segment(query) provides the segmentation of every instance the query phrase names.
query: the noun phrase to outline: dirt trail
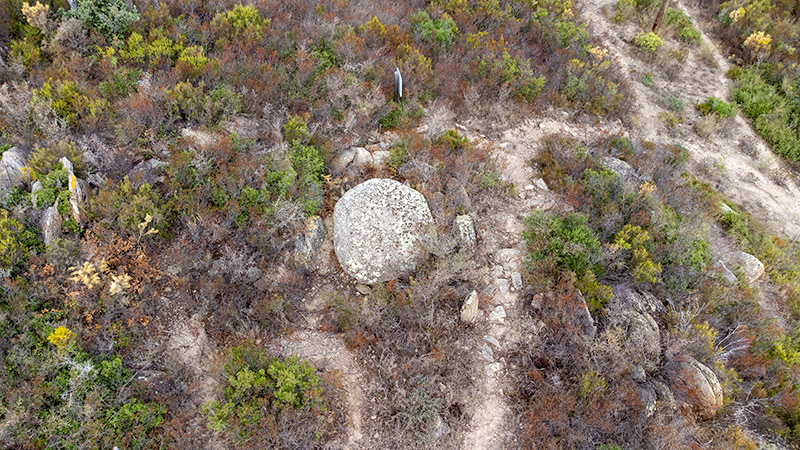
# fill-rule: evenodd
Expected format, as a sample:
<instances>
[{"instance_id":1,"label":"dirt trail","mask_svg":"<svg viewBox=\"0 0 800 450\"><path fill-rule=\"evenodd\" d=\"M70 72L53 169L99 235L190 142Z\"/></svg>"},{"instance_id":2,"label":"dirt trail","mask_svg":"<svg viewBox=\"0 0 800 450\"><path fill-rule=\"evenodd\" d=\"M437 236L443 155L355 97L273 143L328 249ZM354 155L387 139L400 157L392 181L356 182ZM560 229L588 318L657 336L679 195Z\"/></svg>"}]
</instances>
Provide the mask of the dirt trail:
<instances>
[{"instance_id":1,"label":"dirt trail","mask_svg":"<svg viewBox=\"0 0 800 450\"><path fill-rule=\"evenodd\" d=\"M784 163L777 158L756 134L750 124L741 115L705 139L695 132L695 126L700 118L692 106L714 96L725 99L729 97L732 82L725 76L730 64L704 33L700 45L686 47L686 61L670 68L661 65L671 63L670 57L650 61L637 50L632 41L641 28L632 23L615 25L608 19L615 11L616 0L585 0L578 9L592 35L600 37L611 58L620 69L622 75L628 79L636 95L634 126L630 131L631 136L659 143L679 143L691 152L690 172L709 182L736 203L771 226L773 232L792 239L800 239L800 209L792 207L800 201L800 189ZM683 114L686 123L669 128L659 116L665 109L659 105L659 100L669 95L682 99L687 106ZM654 75L656 85L651 89L638 80L649 71ZM669 44L658 51L670 52ZM683 8L680 2L673 2L673 7Z\"/></svg>"}]
</instances>

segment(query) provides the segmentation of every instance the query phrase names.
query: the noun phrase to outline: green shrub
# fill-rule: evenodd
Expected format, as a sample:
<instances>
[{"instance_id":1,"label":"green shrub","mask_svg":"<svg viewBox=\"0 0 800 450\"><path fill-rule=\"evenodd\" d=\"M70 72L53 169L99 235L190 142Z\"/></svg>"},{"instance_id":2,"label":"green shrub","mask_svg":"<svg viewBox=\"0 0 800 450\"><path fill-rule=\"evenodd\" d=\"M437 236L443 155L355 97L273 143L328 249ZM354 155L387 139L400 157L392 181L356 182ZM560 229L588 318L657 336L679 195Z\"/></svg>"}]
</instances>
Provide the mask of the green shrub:
<instances>
[{"instance_id":1,"label":"green shrub","mask_svg":"<svg viewBox=\"0 0 800 450\"><path fill-rule=\"evenodd\" d=\"M757 132L768 142L775 153L779 155L793 160L800 161L800 132L795 125L800 115L796 106L790 106L785 96L778 87L768 83L757 71L758 66L729 71L729 75L735 79L736 86L732 93L732 100L740 106L744 115L754 122Z\"/></svg>"},{"instance_id":2,"label":"green shrub","mask_svg":"<svg viewBox=\"0 0 800 450\"><path fill-rule=\"evenodd\" d=\"M37 207L44 208L51 206L58 200L58 211L63 215L68 215L70 210L69 198L70 194L69 189L69 174L63 168L61 163L57 163L54 168L45 175L39 178L43 188L35 193L36 203Z\"/></svg>"},{"instance_id":3,"label":"green shrub","mask_svg":"<svg viewBox=\"0 0 800 450\"><path fill-rule=\"evenodd\" d=\"M649 87L653 87L655 84L653 73L649 72L641 76L640 80L645 86Z\"/></svg>"},{"instance_id":4,"label":"green shrub","mask_svg":"<svg viewBox=\"0 0 800 450\"><path fill-rule=\"evenodd\" d=\"M661 282L660 276L662 269L661 264L653 261L646 246L650 238L649 233L638 226L633 226L628 224L614 237L614 243L622 249L631 251L628 257L628 267L631 271L635 281L646 282Z\"/></svg>"},{"instance_id":5,"label":"green shrub","mask_svg":"<svg viewBox=\"0 0 800 450\"><path fill-rule=\"evenodd\" d=\"M671 111L676 112L683 112L685 107L684 101L681 99L671 95L669 95L660 99L659 102L663 107Z\"/></svg>"},{"instance_id":6,"label":"green shrub","mask_svg":"<svg viewBox=\"0 0 800 450\"><path fill-rule=\"evenodd\" d=\"M588 217L578 213L571 213L563 218L545 213L537 210L526 218L524 235L530 254L531 262L544 261L551 261L559 270L568 270L576 273L579 277L584 275L588 270L595 270L600 256L600 243L595 233L588 225Z\"/></svg>"},{"instance_id":7,"label":"green shrub","mask_svg":"<svg viewBox=\"0 0 800 450\"><path fill-rule=\"evenodd\" d=\"M19 235L23 230L23 226L15 219L9 217L6 210L0 208L0 268L7 269L11 269L20 259L24 250L20 244L19 239Z\"/></svg>"},{"instance_id":8,"label":"green shrub","mask_svg":"<svg viewBox=\"0 0 800 450\"><path fill-rule=\"evenodd\" d=\"M73 169L76 176L80 178L85 176L86 172L86 166L83 160L83 152L75 147L73 142L62 140L53 146L46 148L37 147L31 154L28 165L32 169L39 174L47 174L54 170L61 163L57 162L63 157L67 157L73 165Z\"/></svg>"},{"instance_id":9,"label":"green shrub","mask_svg":"<svg viewBox=\"0 0 800 450\"><path fill-rule=\"evenodd\" d=\"M690 18L681 10L671 8L667 8L664 17L663 23L668 26L672 26L678 29L678 36L680 40L689 43L698 43L701 39L701 34L694 26Z\"/></svg>"},{"instance_id":10,"label":"green shrub","mask_svg":"<svg viewBox=\"0 0 800 450\"><path fill-rule=\"evenodd\" d=\"M270 25L270 20L262 18L256 8L251 5L244 6L239 4L229 11L217 14L212 21L212 26L219 30L223 33L232 36L240 35L246 32L253 33L257 35L261 34L262 29Z\"/></svg>"},{"instance_id":11,"label":"green shrub","mask_svg":"<svg viewBox=\"0 0 800 450\"><path fill-rule=\"evenodd\" d=\"M177 83L169 93L170 98L173 102L173 109L184 119L210 125L216 124L238 113L241 109L242 95L234 92L227 85L220 85L207 93L204 92L204 83L200 82L196 87L189 81Z\"/></svg>"},{"instance_id":12,"label":"green shrub","mask_svg":"<svg viewBox=\"0 0 800 450\"><path fill-rule=\"evenodd\" d=\"M734 117L739 112L734 104L730 104L721 99L711 96L704 102L696 105L695 109L702 115L715 115L721 119L726 119Z\"/></svg>"},{"instance_id":13,"label":"green shrub","mask_svg":"<svg viewBox=\"0 0 800 450\"><path fill-rule=\"evenodd\" d=\"M156 229L163 235L169 228L173 213L169 204L160 193L154 191L148 183L142 183L137 189L132 185L127 176L110 193L110 210L105 212L106 217L115 218L120 228L132 234L140 233L140 224L145 223L147 216L151 217L148 227Z\"/></svg>"},{"instance_id":14,"label":"green shrub","mask_svg":"<svg viewBox=\"0 0 800 450\"><path fill-rule=\"evenodd\" d=\"M441 19L431 19L426 11L420 10L411 16L410 19L412 26L412 31L423 41L435 43L440 50L449 50L455 41L458 32L458 28L453 20L445 13Z\"/></svg>"},{"instance_id":15,"label":"green shrub","mask_svg":"<svg viewBox=\"0 0 800 450\"><path fill-rule=\"evenodd\" d=\"M468 138L462 136L456 131L451 129L446 131L440 136L437 139L436 144L444 146L454 150L461 150L466 149L470 142Z\"/></svg>"},{"instance_id":16,"label":"green shrub","mask_svg":"<svg viewBox=\"0 0 800 450\"><path fill-rule=\"evenodd\" d=\"M276 358L269 358L259 349L252 347L237 347L232 349L228 358L223 367L222 379L225 383L222 398L218 401L212 401L204 405L202 412L208 418L208 428L217 431L226 431L240 441L246 441L261 427L265 420L293 409L320 411L324 410L321 380L314 372L314 368L306 362L300 364L294 356L283 361Z\"/></svg>"},{"instance_id":17,"label":"green shrub","mask_svg":"<svg viewBox=\"0 0 800 450\"><path fill-rule=\"evenodd\" d=\"M588 269L586 273L575 281L575 286L583 295L589 309L593 314L597 314L612 298L612 291L610 286L603 285L596 280L594 272Z\"/></svg>"},{"instance_id":18,"label":"green shrub","mask_svg":"<svg viewBox=\"0 0 800 450\"><path fill-rule=\"evenodd\" d=\"M648 53L654 53L657 49L663 45L663 41L659 36L652 32L645 33L641 31L634 40L635 45L641 50Z\"/></svg>"},{"instance_id":19,"label":"green shrub","mask_svg":"<svg viewBox=\"0 0 800 450\"><path fill-rule=\"evenodd\" d=\"M65 13L64 18L75 18L81 21L87 29L95 31L110 41L112 37L123 35L132 24L139 21L140 17L135 6L130 6L126 0L78 0L76 9L71 9Z\"/></svg>"}]
</instances>

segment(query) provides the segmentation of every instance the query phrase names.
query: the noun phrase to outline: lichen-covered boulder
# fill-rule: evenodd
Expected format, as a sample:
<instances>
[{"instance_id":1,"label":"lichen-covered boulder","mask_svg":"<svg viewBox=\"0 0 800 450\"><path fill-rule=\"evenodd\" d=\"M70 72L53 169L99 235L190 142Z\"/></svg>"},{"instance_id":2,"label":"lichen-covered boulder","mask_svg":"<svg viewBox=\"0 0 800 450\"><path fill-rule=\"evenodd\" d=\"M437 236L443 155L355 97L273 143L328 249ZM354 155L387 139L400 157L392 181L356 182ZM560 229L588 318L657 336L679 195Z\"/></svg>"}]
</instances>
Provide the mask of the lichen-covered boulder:
<instances>
[{"instance_id":1,"label":"lichen-covered boulder","mask_svg":"<svg viewBox=\"0 0 800 450\"><path fill-rule=\"evenodd\" d=\"M392 179L371 179L347 191L337 203L334 209L334 251L343 270L361 283L370 284L391 280L410 274L425 255L434 235L432 215L423 194Z\"/></svg>"},{"instance_id":2,"label":"lichen-covered boulder","mask_svg":"<svg viewBox=\"0 0 800 450\"><path fill-rule=\"evenodd\" d=\"M690 405L702 419L711 419L723 405L723 393L720 383L712 370L690 356L683 354L679 354L672 357L665 368L667 381L670 389L675 395L677 399Z\"/></svg>"},{"instance_id":3,"label":"lichen-covered boulder","mask_svg":"<svg viewBox=\"0 0 800 450\"><path fill-rule=\"evenodd\" d=\"M3 152L0 161L0 191L5 191L15 187L23 185L25 180L21 170L25 165L25 160L22 153L15 146Z\"/></svg>"}]
</instances>

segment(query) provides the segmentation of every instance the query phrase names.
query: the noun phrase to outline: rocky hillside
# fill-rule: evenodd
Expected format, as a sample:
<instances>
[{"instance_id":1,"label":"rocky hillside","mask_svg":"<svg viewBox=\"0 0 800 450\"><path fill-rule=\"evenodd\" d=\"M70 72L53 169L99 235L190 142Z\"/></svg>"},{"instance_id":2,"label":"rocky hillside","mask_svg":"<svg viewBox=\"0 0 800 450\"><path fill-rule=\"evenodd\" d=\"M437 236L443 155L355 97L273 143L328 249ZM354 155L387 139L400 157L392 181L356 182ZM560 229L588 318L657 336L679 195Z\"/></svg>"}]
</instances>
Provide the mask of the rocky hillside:
<instances>
[{"instance_id":1,"label":"rocky hillside","mask_svg":"<svg viewBox=\"0 0 800 450\"><path fill-rule=\"evenodd\" d=\"M800 446L800 340L800 214L796 162L800 157L797 2L670 1L657 28L658 0L453 0L389 4L367 1L230 1L50 0L31 3L2 0L0 19L0 338L0 447L15 449L273 448L278 449L768 449ZM403 75L403 96L396 96L395 70Z\"/></svg>"}]
</instances>

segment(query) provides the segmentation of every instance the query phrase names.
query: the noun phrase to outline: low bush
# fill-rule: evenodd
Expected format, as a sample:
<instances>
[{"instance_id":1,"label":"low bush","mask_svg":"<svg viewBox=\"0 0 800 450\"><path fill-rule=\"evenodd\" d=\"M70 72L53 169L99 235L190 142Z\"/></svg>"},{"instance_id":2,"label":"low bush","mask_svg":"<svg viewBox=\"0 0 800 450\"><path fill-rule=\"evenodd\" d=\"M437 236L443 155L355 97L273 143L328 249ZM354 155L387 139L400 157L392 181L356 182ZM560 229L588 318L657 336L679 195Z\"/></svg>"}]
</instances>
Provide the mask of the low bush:
<instances>
[{"instance_id":1,"label":"low bush","mask_svg":"<svg viewBox=\"0 0 800 450\"><path fill-rule=\"evenodd\" d=\"M541 211L534 211L525 220L526 227L524 234L530 254L529 264L554 264L557 269L571 271L582 277L588 270L597 271L600 257L600 243L593 230L589 227L587 217L578 213L571 213L563 218L553 215L549 215Z\"/></svg>"},{"instance_id":2,"label":"low bush","mask_svg":"<svg viewBox=\"0 0 800 450\"><path fill-rule=\"evenodd\" d=\"M682 10L671 8L667 8L664 16L663 23L668 26L676 28L680 40L689 43L698 43L701 39L701 34L694 26L691 19Z\"/></svg>"},{"instance_id":3,"label":"low bush","mask_svg":"<svg viewBox=\"0 0 800 450\"><path fill-rule=\"evenodd\" d=\"M695 108L701 115L715 115L721 119L726 119L734 117L738 112L736 106L728 103L721 99L711 96L704 102L696 105Z\"/></svg>"},{"instance_id":4,"label":"low bush","mask_svg":"<svg viewBox=\"0 0 800 450\"><path fill-rule=\"evenodd\" d=\"M657 49L663 45L663 40L659 36L652 32L645 33L641 31L634 40L634 44L641 50L647 53L654 53Z\"/></svg>"}]
</instances>

